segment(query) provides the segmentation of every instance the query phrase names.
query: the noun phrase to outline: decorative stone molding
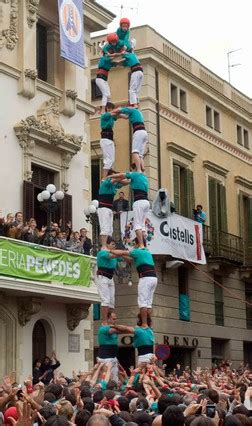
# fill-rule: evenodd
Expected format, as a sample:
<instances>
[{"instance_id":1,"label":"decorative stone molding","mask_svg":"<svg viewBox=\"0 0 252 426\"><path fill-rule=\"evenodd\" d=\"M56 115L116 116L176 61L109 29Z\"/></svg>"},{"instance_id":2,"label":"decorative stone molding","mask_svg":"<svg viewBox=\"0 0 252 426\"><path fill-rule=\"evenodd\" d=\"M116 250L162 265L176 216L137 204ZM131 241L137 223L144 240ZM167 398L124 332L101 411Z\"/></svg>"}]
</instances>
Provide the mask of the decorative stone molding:
<instances>
[{"instance_id":1,"label":"decorative stone molding","mask_svg":"<svg viewBox=\"0 0 252 426\"><path fill-rule=\"evenodd\" d=\"M37 112L37 118L33 115L28 117L24 120L21 120L14 128L17 137L20 145L24 152L24 177L28 175L31 171L31 157L33 154L36 143L37 144L57 147L62 157L62 170L67 171L72 157L81 149L83 137L65 133L65 132L60 123L59 118L60 114L59 109L59 98L54 97L43 103ZM66 172L62 179L67 185L67 182Z\"/></svg>"},{"instance_id":2,"label":"decorative stone molding","mask_svg":"<svg viewBox=\"0 0 252 426\"><path fill-rule=\"evenodd\" d=\"M79 303L81 304L67 304L66 307L67 321L67 325L69 330L72 331L79 325L80 321L87 318L89 314L89 309L91 305L89 304L85 304Z\"/></svg>"},{"instance_id":3,"label":"decorative stone molding","mask_svg":"<svg viewBox=\"0 0 252 426\"><path fill-rule=\"evenodd\" d=\"M64 91L61 99L60 106L60 111L65 115L69 117L71 117L75 115L76 111L76 107L77 93L75 90L67 89L68 90Z\"/></svg>"},{"instance_id":4,"label":"decorative stone molding","mask_svg":"<svg viewBox=\"0 0 252 426\"><path fill-rule=\"evenodd\" d=\"M10 4L9 7L9 14L10 18L9 23L9 27L0 31L0 49L4 47L12 51L15 47L18 39L18 0L8 0L10 1L5 1L5 3Z\"/></svg>"},{"instance_id":5,"label":"decorative stone molding","mask_svg":"<svg viewBox=\"0 0 252 426\"><path fill-rule=\"evenodd\" d=\"M68 192L69 186L69 184L64 182L61 184L61 188L62 188L64 192Z\"/></svg>"},{"instance_id":6,"label":"decorative stone molding","mask_svg":"<svg viewBox=\"0 0 252 426\"><path fill-rule=\"evenodd\" d=\"M37 21L37 14L39 3L40 0L26 0L27 15L27 19L28 27L30 28L34 27L33 26Z\"/></svg>"},{"instance_id":7,"label":"decorative stone molding","mask_svg":"<svg viewBox=\"0 0 252 426\"><path fill-rule=\"evenodd\" d=\"M171 110L167 107L161 103L160 108L160 114L163 118L168 120L174 124L188 131L215 146L226 152L227 152L233 156L238 158L248 164L252 164L252 155L246 152L223 139L219 138L209 131L199 126L185 117Z\"/></svg>"},{"instance_id":8,"label":"decorative stone molding","mask_svg":"<svg viewBox=\"0 0 252 426\"><path fill-rule=\"evenodd\" d=\"M42 299L29 297L23 297L25 298L20 297L22 298L18 298L17 302L18 306L18 319L19 323L21 326L25 326L30 320L32 315L36 314L37 313L41 310Z\"/></svg>"},{"instance_id":9,"label":"decorative stone molding","mask_svg":"<svg viewBox=\"0 0 252 426\"><path fill-rule=\"evenodd\" d=\"M167 149L172 152L188 160L193 162L195 157L197 154L185 148L180 146L173 142L168 142L167 145Z\"/></svg>"},{"instance_id":10,"label":"decorative stone molding","mask_svg":"<svg viewBox=\"0 0 252 426\"><path fill-rule=\"evenodd\" d=\"M244 187L250 190L252 190L252 181L246 179L241 176L235 176L235 183L239 184Z\"/></svg>"},{"instance_id":11,"label":"decorative stone molding","mask_svg":"<svg viewBox=\"0 0 252 426\"><path fill-rule=\"evenodd\" d=\"M29 69L25 69L22 73L19 82L19 90L18 94L19 94L29 99L32 99L36 94L37 73L37 71L35 70Z\"/></svg>"},{"instance_id":12,"label":"decorative stone molding","mask_svg":"<svg viewBox=\"0 0 252 426\"><path fill-rule=\"evenodd\" d=\"M31 182L33 173L33 171L28 171L28 170L24 172L24 180L27 181Z\"/></svg>"},{"instance_id":13,"label":"decorative stone molding","mask_svg":"<svg viewBox=\"0 0 252 426\"><path fill-rule=\"evenodd\" d=\"M215 173L224 177L226 177L229 170L223 167L215 164L210 161L203 161L203 167Z\"/></svg>"}]
</instances>

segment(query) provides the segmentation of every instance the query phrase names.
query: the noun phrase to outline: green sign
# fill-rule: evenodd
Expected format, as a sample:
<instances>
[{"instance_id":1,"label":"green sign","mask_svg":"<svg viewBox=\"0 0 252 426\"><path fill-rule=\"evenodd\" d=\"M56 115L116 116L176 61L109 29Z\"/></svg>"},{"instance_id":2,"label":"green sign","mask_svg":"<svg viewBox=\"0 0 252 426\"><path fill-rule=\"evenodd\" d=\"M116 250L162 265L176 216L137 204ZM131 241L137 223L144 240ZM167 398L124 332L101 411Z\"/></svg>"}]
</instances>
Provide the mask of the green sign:
<instances>
[{"instance_id":1,"label":"green sign","mask_svg":"<svg viewBox=\"0 0 252 426\"><path fill-rule=\"evenodd\" d=\"M90 287L91 263L90 258L85 256L63 251L50 249L37 245L33 245L16 242L12 240L0 239L0 275L4 275L33 280L48 281L54 281L61 282L65 284L86 286Z\"/></svg>"}]
</instances>

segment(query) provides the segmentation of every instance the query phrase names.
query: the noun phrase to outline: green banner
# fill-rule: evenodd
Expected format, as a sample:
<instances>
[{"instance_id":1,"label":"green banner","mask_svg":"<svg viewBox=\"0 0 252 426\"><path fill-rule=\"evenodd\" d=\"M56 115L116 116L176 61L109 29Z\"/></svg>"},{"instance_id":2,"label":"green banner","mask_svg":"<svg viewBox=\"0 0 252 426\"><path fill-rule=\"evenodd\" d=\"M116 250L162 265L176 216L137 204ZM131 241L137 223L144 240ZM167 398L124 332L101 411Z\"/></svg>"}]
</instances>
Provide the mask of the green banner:
<instances>
[{"instance_id":1,"label":"green banner","mask_svg":"<svg viewBox=\"0 0 252 426\"><path fill-rule=\"evenodd\" d=\"M85 256L59 250L54 250L37 245L21 243L5 239L0 239L0 275L4 275L33 280L46 281L54 281L72 285L90 286L91 264L90 258Z\"/></svg>"}]
</instances>

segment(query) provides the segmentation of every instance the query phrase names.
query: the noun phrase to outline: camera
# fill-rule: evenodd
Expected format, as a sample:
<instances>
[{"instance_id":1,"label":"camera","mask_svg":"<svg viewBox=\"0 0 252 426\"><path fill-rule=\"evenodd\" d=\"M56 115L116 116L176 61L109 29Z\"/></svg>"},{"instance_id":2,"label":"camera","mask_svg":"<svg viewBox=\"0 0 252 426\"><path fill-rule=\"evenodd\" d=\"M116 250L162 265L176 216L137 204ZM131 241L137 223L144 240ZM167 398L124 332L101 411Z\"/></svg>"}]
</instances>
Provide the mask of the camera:
<instances>
[{"instance_id":1,"label":"camera","mask_svg":"<svg viewBox=\"0 0 252 426\"><path fill-rule=\"evenodd\" d=\"M210 418L214 418L215 416L216 408L214 404L207 404L206 407L206 416Z\"/></svg>"}]
</instances>

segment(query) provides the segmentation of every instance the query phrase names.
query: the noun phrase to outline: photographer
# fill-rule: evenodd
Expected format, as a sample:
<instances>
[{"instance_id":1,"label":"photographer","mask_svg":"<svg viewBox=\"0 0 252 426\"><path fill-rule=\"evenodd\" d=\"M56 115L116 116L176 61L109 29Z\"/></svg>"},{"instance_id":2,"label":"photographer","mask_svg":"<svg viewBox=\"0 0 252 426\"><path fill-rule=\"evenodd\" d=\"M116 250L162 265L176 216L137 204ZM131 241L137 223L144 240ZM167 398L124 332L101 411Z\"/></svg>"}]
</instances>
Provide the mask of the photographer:
<instances>
[{"instance_id":1,"label":"photographer","mask_svg":"<svg viewBox=\"0 0 252 426\"><path fill-rule=\"evenodd\" d=\"M194 208L193 211L193 219L198 222L204 225L206 221L206 214L203 210L203 209L202 205L197 205L195 210Z\"/></svg>"}]
</instances>

